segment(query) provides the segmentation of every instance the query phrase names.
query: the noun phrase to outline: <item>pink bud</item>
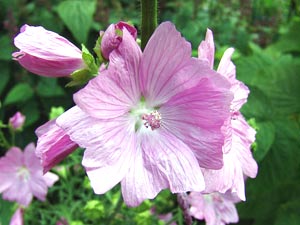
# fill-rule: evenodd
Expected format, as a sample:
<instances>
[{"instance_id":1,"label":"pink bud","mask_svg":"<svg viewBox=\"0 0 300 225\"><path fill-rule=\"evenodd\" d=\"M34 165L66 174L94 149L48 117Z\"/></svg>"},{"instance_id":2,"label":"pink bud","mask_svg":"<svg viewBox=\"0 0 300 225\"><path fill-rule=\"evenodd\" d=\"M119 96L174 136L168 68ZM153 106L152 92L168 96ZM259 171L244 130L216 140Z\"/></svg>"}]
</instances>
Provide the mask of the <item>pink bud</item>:
<instances>
[{"instance_id":1,"label":"pink bud","mask_svg":"<svg viewBox=\"0 0 300 225\"><path fill-rule=\"evenodd\" d=\"M21 129L25 121L26 117L22 114L19 112L18 112L14 114L14 116L9 119L9 123L11 127L15 130Z\"/></svg>"},{"instance_id":2,"label":"pink bud","mask_svg":"<svg viewBox=\"0 0 300 225\"><path fill-rule=\"evenodd\" d=\"M24 212L22 208L18 208L15 212L10 221L10 224L8 225L23 225L23 214Z\"/></svg>"},{"instance_id":3,"label":"pink bud","mask_svg":"<svg viewBox=\"0 0 300 225\"><path fill-rule=\"evenodd\" d=\"M35 26L24 25L21 29L19 34L15 37L14 42L15 46L21 50L12 54L14 60L17 60L23 67L31 72L42 76L55 77L61 77L69 75L76 70L84 67L84 63L82 59L82 54L80 50L73 44L63 37L54 32L47 30L40 26L35 27Z\"/></svg>"},{"instance_id":4,"label":"pink bud","mask_svg":"<svg viewBox=\"0 0 300 225\"><path fill-rule=\"evenodd\" d=\"M104 33L102 37L101 46L101 51L104 58L109 59L109 55L114 49L118 48L118 47L122 40L122 31L125 29L127 29L132 36L136 39L137 35L137 31L134 26L132 26L127 23L121 21L116 24L111 24ZM119 34L118 31L121 31ZM101 31L100 34L101 36Z\"/></svg>"}]
</instances>

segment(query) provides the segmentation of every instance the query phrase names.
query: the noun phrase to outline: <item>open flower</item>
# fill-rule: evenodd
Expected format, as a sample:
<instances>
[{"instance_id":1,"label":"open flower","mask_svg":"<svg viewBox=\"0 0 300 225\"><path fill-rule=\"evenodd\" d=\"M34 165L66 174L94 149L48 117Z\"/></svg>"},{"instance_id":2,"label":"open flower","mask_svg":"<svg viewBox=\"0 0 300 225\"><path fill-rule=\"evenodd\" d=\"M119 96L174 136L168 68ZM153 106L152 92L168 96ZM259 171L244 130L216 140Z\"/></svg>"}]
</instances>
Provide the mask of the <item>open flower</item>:
<instances>
[{"instance_id":1,"label":"open flower","mask_svg":"<svg viewBox=\"0 0 300 225\"><path fill-rule=\"evenodd\" d=\"M103 194L121 181L123 198L128 206L135 206L139 204L145 199L152 199L163 189L169 188L173 193L192 191L202 191L205 185L200 167L219 169L223 166L222 153L222 146L224 142L224 136L221 131L221 127L229 116L229 107L232 97L227 80L209 68L205 62L191 57L191 46L180 34L171 23L165 22L158 27L150 39L143 53L133 37L127 29L123 29L123 39L117 50L110 52L110 66L74 95L75 106L57 118L56 123L71 137L69 138L81 147L86 148L82 163L90 179L92 187L97 194Z\"/></svg>"},{"instance_id":2,"label":"open flower","mask_svg":"<svg viewBox=\"0 0 300 225\"><path fill-rule=\"evenodd\" d=\"M77 144L70 140L70 137L65 133L63 129L62 129L56 125L55 118L41 126L36 130L36 135L38 136L38 140L36 148L36 155L40 158L42 165L44 174L50 170L50 169L79 147Z\"/></svg>"},{"instance_id":3,"label":"open flower","mask_svg":"<svg viewBox=\"0 0 300 225\"><path fill-rule=\"evenodd\" d=\"M257 164L253 158L251 151L251 145L255 140L255 130L251 127L248 124L242 115L239 111L242 106L247 100L249 89L241 82L236 79L236 72L235 65L231 62L231 57L234 51L234 48L228 48L225 52L218 66L217 72L224 76L230 82L231 86L230 90L235 94L230 106L231 114L229 118L225 123L222 129L225 136L225 142L223 148L224 158L224 165L222 169L218 170L203 169L206 186L206 191L209 192L218 191L224 193L231 188L231 192L236 192L241 200L245 200L244 175L252 178L256 177L257 171L258 169ZM199 46L198 51L199 59L207 61L211 68L213 68L214 60L214 44L212 32L208 29L206 35L206 39Z\"/></svg>"},{"instance_id":4,"label":"open flower","mask_svg":"<svg viewBox=\"0 0 300 225\"><path fill-rule=\"evenodd\" d=\"M189 195L189 202L191 206L190 208L190 212L193 217L200 220L205 220L207 225L223 225L231 223L238 223L238 214L235 205L237 201L236 197L231 195L230 193L223 194L219 193L204 194L197 192L191 192Z\"/></svg>"},{"instance_id":5,"label":"open flower","mask_svg":"<svg viewBox=\"0 0 300 225\"><path fill-rule=\"evenodd\" d=\"M17 147L13 147L7 152L5 156L0 158L0 193L2 193L2 198L6 200L15 201L24 206L28 206L32 200L33 196L37 197L39 200L44 201L47 193L48 187L50 187L58 180L58 176L52 173L48 172L43 177L42 167L40 164L39 160L35 155L35 147L33 143L26 145L24 152L23 152Z\"/></svg>"},{"instance_id":6,"label":"open flower","mask_svg":"<svg viewBox=\"0 0 300 225\"><path fill-rule=\"evenodd\" d=\"M123 29L126 29L134 38L135 40L137 37L137 30L132 26L127 23L121 21L116 24L111 24L103 34L101 41L101 51L104 58L109 59L109 54L119 46L122 40L122 35Z\"/></svg>"},{"instance_id":7,"label":"open flower","mask_svg":"<svg viewBox=\"0 0 300 225\"><path fill-rule=\"evenodd\" d=\"M22 129L24 123L26 118L22 113L18 112L16 112L9 120L9 124L13 130L18 130Z\"/></svg>"},{"instance_id":8,"label":"open flower","mask_svg":"<svg viewBox=\"0 0 300 225\"><path fill-rule=\"evenodd\" d=\"M82 54L80 50L73 44L63 37L54 32L47 30L40 26L34 27L36 26L23 25L20 30L21 31L14 39L14 43L16 47L21 51L13 53L13 59L18 61L23 67L31 72L42 76L55 77L69 76L73 72L78 69L84 68L84 64L82 58Z\"/></svg>"}]
</instances>

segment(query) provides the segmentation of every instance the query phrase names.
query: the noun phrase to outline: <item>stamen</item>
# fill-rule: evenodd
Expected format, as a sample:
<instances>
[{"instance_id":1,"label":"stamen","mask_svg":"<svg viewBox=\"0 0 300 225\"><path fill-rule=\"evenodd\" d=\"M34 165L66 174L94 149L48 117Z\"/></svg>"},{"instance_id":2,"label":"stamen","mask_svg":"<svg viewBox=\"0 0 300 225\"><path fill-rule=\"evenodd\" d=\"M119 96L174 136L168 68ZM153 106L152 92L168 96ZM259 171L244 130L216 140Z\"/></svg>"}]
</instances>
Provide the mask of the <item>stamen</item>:
<instances>
[{"instance_id":1,"label":"stamen","mask_svg":"<svg viewBox=\"0 0 300 225\"><path fill-rule=\"evenodd\" d=\"M145 123L144 124L146 128L151 127L152 130L159 128L161 125L161 118L162 120L160 113L156 110L154 111L149 114L144 114L142 117L143 120L145 120Z\"/></svg>"}]
</instances>

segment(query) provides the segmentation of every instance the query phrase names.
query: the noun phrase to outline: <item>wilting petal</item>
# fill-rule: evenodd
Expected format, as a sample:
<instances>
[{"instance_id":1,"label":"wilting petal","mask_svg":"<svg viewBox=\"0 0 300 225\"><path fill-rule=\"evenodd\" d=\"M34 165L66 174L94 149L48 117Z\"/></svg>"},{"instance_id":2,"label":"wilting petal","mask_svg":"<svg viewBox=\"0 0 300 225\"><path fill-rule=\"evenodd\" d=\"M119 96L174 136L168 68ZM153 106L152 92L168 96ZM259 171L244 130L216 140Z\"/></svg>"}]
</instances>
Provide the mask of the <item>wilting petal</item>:
<instances>
[{"instance_id":1,"label":"wilting petal","mask_svg":"<svg viewBox=\"0 0 300 225\"><path fill-rule=\"evenodd\" d=\"M75 150L77 149L78 145L70 140L69 136L66 134L64 130L57 126L55 120L51 120L37 129L36 132L38 139L36 150L36 154L41 160L44 172L45 173Z\"/></svg>"},{"instance_id":2,"label":"wilting petal","mask_svg":"<svg viewBox=\"0 0 300 225\"><path fill-rule=\"evenodd\" d=\"M110 55L110 62L108 70L103 71L100 75L90 81L86 87L75 94L74 99L75 103L85 112L94 117L104 119L117 117L128 112L133 105L137 103L140 98L139 87L137 80L138 73L137 73L141 55L141 51L133 38L126 29L123 32L123 39L117 51L113 51Z\"/></svg>"},{"instance_id":3,"label":"wilting petal","mask_svg":"<svg viewBox=\"0 0 300 225\"><path fill-rule=\"evenodd\" d=\"M207 61L210 68L213 68L214 62L215 44L214 46L213 34L211 30L209 29L207 29L205 40L201 42L198 48L198 57L199 59Z\"/></svg>"},{"instance_id":4,"label":"wilting petal","mask_svg":"<svg viewBox=\"0 0 300 225\"><path fill-rule=\"evenodd\" d=\"M217 73L214 77L202 79L195 87L182 92L174 96L165 104L160 108L163 124L166 129L177 137L190 147L199 161L201 167L216 169L220 169L223 165L222 158L222 147L224 143L224 136L221 132L221 127L223 126L224 122L230 116L229 107L232 97L232 93L225 89L214 86L212 82L214 78L217 78Z\"/></svg>"}]
</instances>

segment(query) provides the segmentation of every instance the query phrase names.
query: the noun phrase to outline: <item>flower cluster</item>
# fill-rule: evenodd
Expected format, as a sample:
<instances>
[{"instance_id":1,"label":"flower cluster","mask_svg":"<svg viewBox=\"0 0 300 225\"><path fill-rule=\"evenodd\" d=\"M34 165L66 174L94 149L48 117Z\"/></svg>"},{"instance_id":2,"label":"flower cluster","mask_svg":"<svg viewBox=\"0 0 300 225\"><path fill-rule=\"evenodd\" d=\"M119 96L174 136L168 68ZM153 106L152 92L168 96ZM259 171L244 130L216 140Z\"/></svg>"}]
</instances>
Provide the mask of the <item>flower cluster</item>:
<instances>
[{"instance_id":1,"label":"flower cluster","mask_svg":"<svg viewBox=\"0 0 300 225\"><path fill-rule=\"evenodd\" d=\"M143 51L136 42L137 30L132 26L122 21L109 27L105 32L100 32L100 42L96 53L99 57L92 66L98 66L98 74L91 74L85 87L72 96L76 105L58 117L37 129L38 140L36 154L41 160L45 173L78 147L85 148L82 162L95 193L103 194L120 182L125 203L130 206L136 206L146 199L153 199L162 189L170 189L172 193L191 192L189 199L192 214L195 218L204 219L210 224L219 224L238 221L234 206L235 200L223 197L230 194L235 195L241 200L245 200L244 185L245 177L256 177L257 165L252 156L250 148L255 138L255 132L248 124L239 111L242 105L246 102L249 91L247 87L235 78L235 67L231 60L232 48L226 50L217 70L213 70L214 56L214 45L212 32L208 29L205 41L201 42L198 51L198 58L191 57L191 45L180 34L172 23L165 22L158 26ZM15 45L21 50L13 55L20 64L33 73L46 76L68 76L81 68L94 73L91 67L91 59L88 63L80 53L86 54L65 39L54 33L41 28L26 25L21 28L21 32L15 39ZM214 208L216 214L224 212L218 208L218 203L228 206L231 216L227 217L216 217L223 221L216 223L206 213Z\"/></svg>"}]
</instances>

